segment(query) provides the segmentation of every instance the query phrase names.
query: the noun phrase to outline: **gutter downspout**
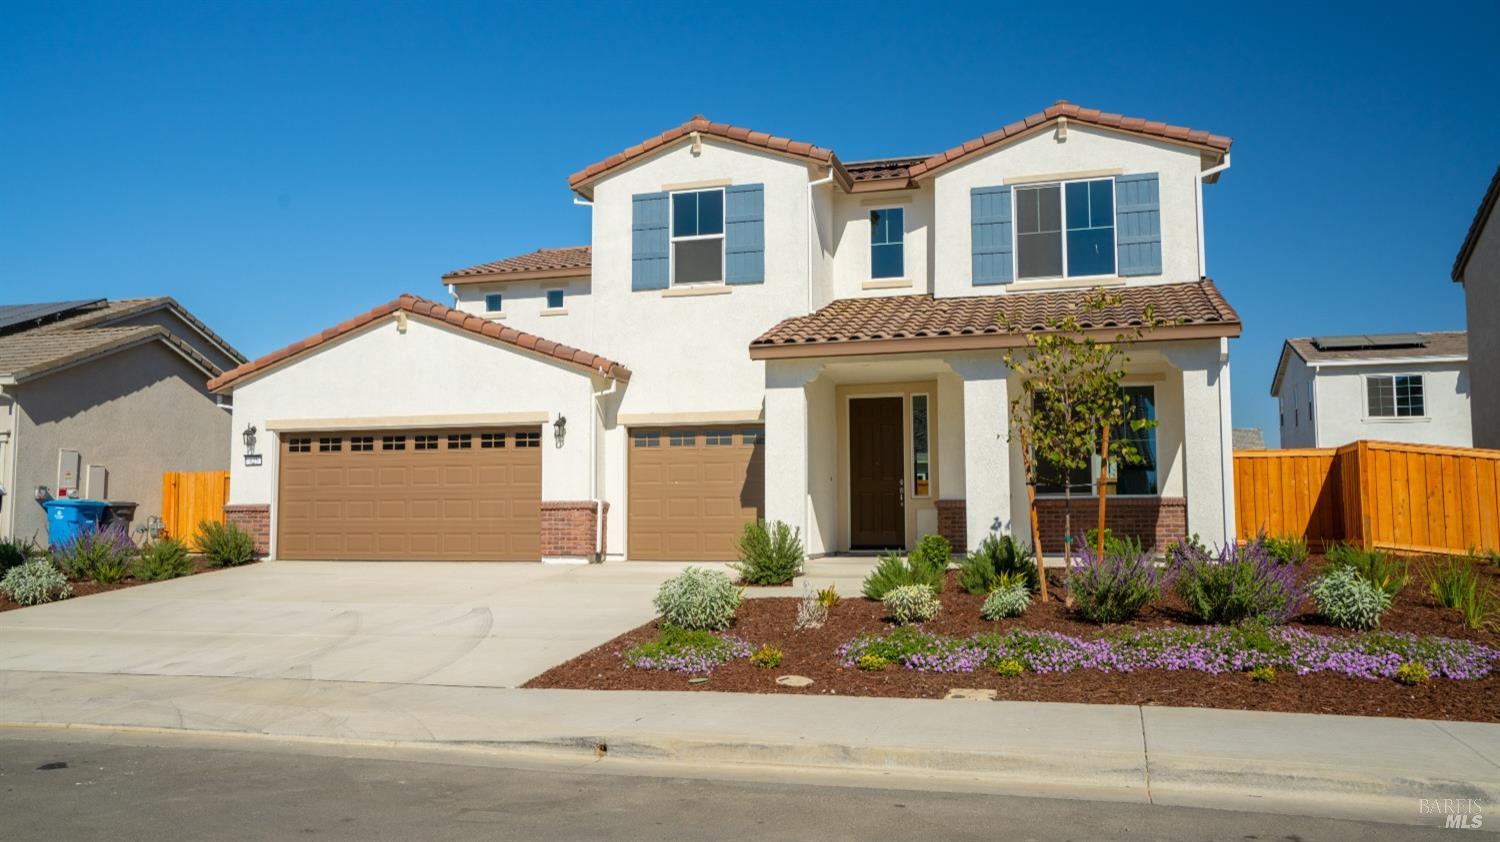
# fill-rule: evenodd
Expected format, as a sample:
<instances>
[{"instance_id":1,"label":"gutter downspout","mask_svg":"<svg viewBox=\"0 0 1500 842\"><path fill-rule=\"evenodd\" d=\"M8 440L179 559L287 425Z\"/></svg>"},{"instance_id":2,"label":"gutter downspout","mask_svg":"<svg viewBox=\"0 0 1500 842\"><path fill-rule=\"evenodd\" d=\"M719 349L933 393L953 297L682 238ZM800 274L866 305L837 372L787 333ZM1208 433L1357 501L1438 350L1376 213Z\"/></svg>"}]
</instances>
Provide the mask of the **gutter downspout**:
<instances>
[{"instance_id":1,"label":"gutter downspout","mask_svg":"<svg viewBox=\"0 0 1500 842\"><path fill-rule=\"evenodd\" d=\"M458 298L456 290L456 284L450 282L447 286L447 290L453 301L452 306L456 309L458 305Z\"/></svg>"},{"instance_id":2,"label":"gutter downspout","mask_svg":"<svg viewBox=\"0 0 1500 842\"><path fill-rule=\"evenodd\" d=\"M609 388L601 391L592 392L593 406L598 424L590 423L590 468L589 493L596 510L596 536L594 552L600 563L604 561L603 547L604 511L604 502L597 488L597 465L599 457L596 436L596 430L604 424L602 400L617 393L619 383L619 379L611 379Z\"/></svg>"},{"instance_id":3,"label":"gutter downspout","mask_svg":"<svg viewBox=\"0 0 1500 842\"><path fill-rule=\"evenodd\" d=\"M831 183L834 176L831 165L828 170L828 175L821 179L808 182L809 238L807 252L807 313L811 314L814 310L813 280L812 271L813 261L812 257L814 240L817 229L816 217L813 196L813 188L822 185Z\"/></svg>"},{"instance_id":4,"label":"gutter downspout","mask_svg":"<svg viewBox=\"0 0 1500 842\"><path fill-rule=\"evenodd\" d=\"M1205 179L1227 170L1231 165L1231 154L1226 152L1222 163L1216 166L1200 172L1197 187L1196 203L1199 265L1199 278L1207 278L1206 264L1204 216L1203 199L1203 187Z\"/></svg>"}]
</instances>

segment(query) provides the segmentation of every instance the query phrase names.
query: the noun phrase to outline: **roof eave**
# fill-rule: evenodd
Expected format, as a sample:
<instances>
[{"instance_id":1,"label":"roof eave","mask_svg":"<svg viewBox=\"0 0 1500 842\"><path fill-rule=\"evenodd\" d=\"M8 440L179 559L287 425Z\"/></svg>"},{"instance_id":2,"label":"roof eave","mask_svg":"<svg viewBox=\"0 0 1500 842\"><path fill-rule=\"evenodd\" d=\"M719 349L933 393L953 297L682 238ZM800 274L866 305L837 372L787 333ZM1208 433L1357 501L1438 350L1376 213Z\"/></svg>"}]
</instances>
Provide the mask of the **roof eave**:
<instances>
[{"instance_id":1,"label":"roof eave","mask_svg":"<svg viewBox=\"0 0 1500 842\"><path fill-rule=\"evenodd\" d=\"M752 345L749 350L751 360L792 359L994 349L1021 347L1027 345L1026 332L1002 332L980 334L919 336L909 337ZM1145 342L1240 337L1242 325L1238 322L1219 322L1170 326L1161 327L1140 341ZM1085 330L1084 335L1112 340L1120 334L1121 326L1112 326Z\"/></svg>"},{"instance_id":2,"label":"roof eave","mask_svg":"<svg viewBox=\"0 0 1500 842\"><path fill-rule=\"evenodd\" d=\"M473 274L463 274L451 273L441 276L444 283L457 285L491 283L512 281L587 278L591 276L591 267L581 267L577 268L536 270L522 270Z\"/></svg>"}]
</instances>

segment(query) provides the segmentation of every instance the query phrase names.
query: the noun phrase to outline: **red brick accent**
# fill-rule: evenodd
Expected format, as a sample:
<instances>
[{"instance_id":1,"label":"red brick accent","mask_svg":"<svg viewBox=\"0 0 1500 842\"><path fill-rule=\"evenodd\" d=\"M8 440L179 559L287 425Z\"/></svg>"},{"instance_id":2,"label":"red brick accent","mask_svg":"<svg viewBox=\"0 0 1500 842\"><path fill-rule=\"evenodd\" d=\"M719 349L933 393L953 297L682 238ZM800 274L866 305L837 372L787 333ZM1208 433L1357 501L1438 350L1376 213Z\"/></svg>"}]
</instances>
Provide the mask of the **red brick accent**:
<instances>
[{"instance_id":1,"label":"red brick accent","mask_svg":"<svg viewBox=\"0 0 1500 842\"><path fill-rule=\"evenodd\" d=\"M270 553L269 539L270 505L225 505L224 510L226 522L236 525L250 534L255 542L255 551L260 557Z\"/></svg>"},{"instance_id":2,"label":"red brick accent","mask_svg":"<svg viewBox=\"0 0 1500 842\"><path fill-rule=\"evenodd\" d=\"M940 499L935 502L938 520L938 534L947 540L956 552L963 553L968 551L966 524L966 501L962 499Z\"/></svg>"},{"instance_id":3,"label":"red brick accent","mask_svg":"<svg viewBox=\"0 0 1500 842\"><path fill-rule=\"evenodd\" d=\"M607 518L609 503L603 503L603 511L598 511L595 501L542 501L541 506L541 553L543 557L583 557L594 559L603 555L605 548L602 541L596 557L595 542L599 525L596 515L603 518L604 531L607 535Z\"/></svg>"},{"instance_id":4,"label":"red brick accent","mask_svg":"<svg viewBox=\"0 0 1500 842\"><path fill-rule=\"evenodd\" d=\"M1106 509L1106 525L1115 535L1139 538L1144 545L1159 551L1172 541L1180 539L1186 534L1186 498L1146 497L1109 497ZM1046 553L1062 553L1064 546L1065 499L1048 497L1036 500L1039 527ZM1097 498L1093 496L1074 496L1072 511L1072 525L1075 536L1097 526Z\"/></svg>"}]
</instances>

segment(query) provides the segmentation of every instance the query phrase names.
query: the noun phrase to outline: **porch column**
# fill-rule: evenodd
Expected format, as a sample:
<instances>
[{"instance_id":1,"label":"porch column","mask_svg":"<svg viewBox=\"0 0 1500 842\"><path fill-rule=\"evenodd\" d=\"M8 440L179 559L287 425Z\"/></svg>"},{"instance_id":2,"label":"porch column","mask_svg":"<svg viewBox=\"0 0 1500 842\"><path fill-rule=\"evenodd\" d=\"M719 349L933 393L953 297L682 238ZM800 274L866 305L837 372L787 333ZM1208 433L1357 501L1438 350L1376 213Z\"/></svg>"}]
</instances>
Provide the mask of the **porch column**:
<instances>
[{"instance_id":1,"label":"porch column","mask_svg":"<svg viewBox=\"0 0 1500 842\"><path fill-rule=\"evenodd\" d=\"M964 415L964 479L967 550L973 550L991 533L1013 530L1011 503L1008 376L1010 372L999 353L977 353L948 358L949 366L962 378Z\"/></svg>"},{"instance_id":2,"label":"porch column","mask_svg":"<svg viewBox=\"0 0 1500 842\"><path fill-rule=\"evenodd\" d=\"M808 508L808 406L805 387L817 374L820 365L800 360L768 360L766 365L765 414L766 441L765 450L765 517L768 522L783 521L805 536L809 535Z\"/></svg>"},{"instance_id":3,"label":"porch column","mask_svg":"<svg viewBox=\"0 0 1500 842\"><path fill-rule=\"evenodd\" d=\"M1207 544L1221 544L1234 536L1233 468L1232 457L1232 423L1229 398L1229 367L1227 338L1190 343L1173 343L1163 351L1171 363L1181 371L1183 396L1183 432L1187 534L1196 534Z\"/></svg>"}]
</instances>

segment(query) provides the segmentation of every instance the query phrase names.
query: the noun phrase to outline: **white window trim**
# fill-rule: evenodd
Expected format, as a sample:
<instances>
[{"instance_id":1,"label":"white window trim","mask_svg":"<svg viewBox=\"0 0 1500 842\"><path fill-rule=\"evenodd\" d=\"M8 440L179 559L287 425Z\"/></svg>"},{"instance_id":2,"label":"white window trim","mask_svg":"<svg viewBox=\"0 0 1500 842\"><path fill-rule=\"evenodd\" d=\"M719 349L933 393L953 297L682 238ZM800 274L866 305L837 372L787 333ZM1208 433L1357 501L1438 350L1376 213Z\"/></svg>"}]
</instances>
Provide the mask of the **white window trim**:
<instances>
[{"instance_id":1,"label":"white window trim","mask_svg":"<svg viewBox=\"0 0 1500 842\"><path fill-rule=\"evenodd\" d=\"M1374 423L1418 423L1431 421L1431 416L1428 410L1428 393L1426 387L1426 372L1391 372L1387 373L1366 373L1361 376L1362 387L1363 415L1362 420ZM1391 378L1394 402L1395 398L1395 377L1416 377L1422 380L1423 415L1405 415L1376 416L1371 413L1368 385L1371 378Z\"/></svg>"},{"instance_id":2,"label":"white window trim","mask_svg":"<svg viewBox=\"0 0 1500 842\"><path fill-rule=\"evenodd\" d=\"M1075 493L1075 497L1092 498L1098 496L1099 480L1102 470L1102 460L1097 452L1091 457L1090 474L1090 487L1086 494ZM1165 496L1162 489L1162 484L1165 474L1158 467L1157 486L1156 492L1151 494L1128 494L1111 492L1108 496L1112 498L1143 499L1161 498ZM1121 383L1121 388L1151 388L1153 407L1158 406L1157 400L1158 396L1156 383L1133 382L1128 381ZM1063 499L1067 496L1062 492L1037 492L1037 499ZM1151 432L1159 433L1161 420L1158 415L1157 425ZM1160 452L1160 442L1158 438L1158 455Z\"/></svg>"},{"instance_id":3,"label":"white window trim","mask_svg":"<svg viewBox=\"0 0 1500 842\"><path fill-rule=\"evenodd\" d=\"M568 295L566 286L554 286L543 289L544 314L555 313L565 313ZM562 301L556 306L551 305L550 301L551 295L555 292L560 293Z\"/></svg>"},{"instance_id":4,"label":"white window trim","mask_svg":"<svg viewBox=\"0 0 1500 842\"><path fill-rule=\"evenodd\" d=\"M901 231L901 271L898 275L886 277L875 277L874 272L874 251L875 247L873 224L869 227L869 252L868 283L879 283L906 282L901 285L910 285L910 275L907 270L907 256L905 246L905 240L907 233L905 208L891 205L883 205L870 208L869 213L881 213L897 210L901 211L902 220Z\"/></svg>"},{"instance_id":5,"label":"white window trim","mask_svg":"<svg viewBox=\"0 0 1500 842\"><path fill-rule=\"evenodd\" d=\"M1063 280L1074 282L1096 279L1119 279L1118 218L1115 212L1118 202L1118 187L1114 176L1102 177L1066 179L1051 181L1018 184L1011 189L1012 211L1012 254L1013 266L1012 273L1013 283ZM1072 183L1086 183L1096 181L1111 181L1113 221L1111 227L1114 232L1114 272L1105 274L1072 276L1068 275L1067 237L1068 239L1066 185ZM1018 194L1020 190L1041 188L1056 185L1059 193L1062 271L1062 275L1051 275L1022 278L1019 273L1019 239Z\"/></svg>"},{"instance_id":6,"label":"white window trim","mask_svg":"<svg viewBox=\"0 0 1500 842\"><path fill-rule=\"evenodd\" d=\"M506 314L504 308L504 304L505 294L500 292L484 293L481 303L486 315L493 318L504 318ZM491 296L499 296L501 305L500 309L491 309L489 306L489 300Z\"/></svg>"},{"instance_id":7,"label":"white window trim","mask_svg":"<svg viewBox=\"0 0 1500 842\"><path fill-rule=\"evenodd\" d=\"M727 194L724 186L714 187L676 190L668 192L669 238L669 288L678 287L705 287L726 285L726 279L722 277L716 281L679 282L676 278L675 244L679 242L687 242L716 239L720 240L720 262L721 276L727 275ZM673 200L676 195L690 193L704 193L717 192L721 194L721 233L711 235L697 235L678 237L675 232L675 217Z\"/></svg>"}]
</instances>

